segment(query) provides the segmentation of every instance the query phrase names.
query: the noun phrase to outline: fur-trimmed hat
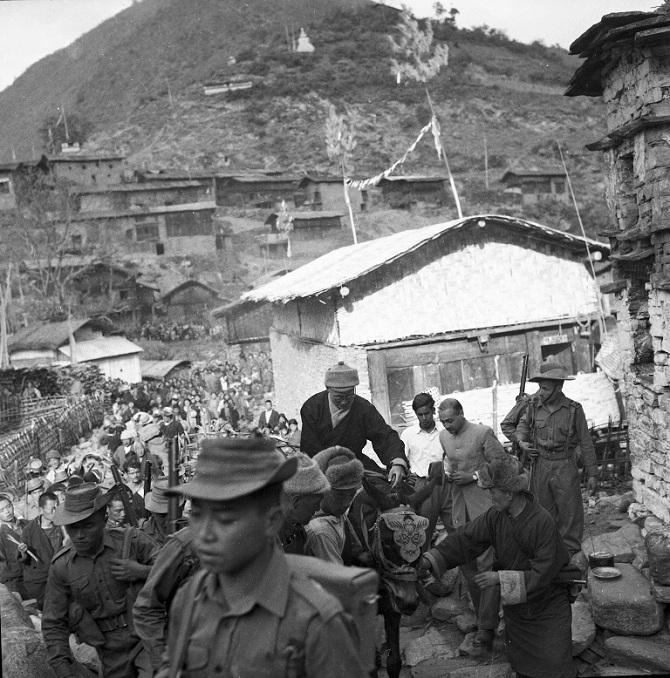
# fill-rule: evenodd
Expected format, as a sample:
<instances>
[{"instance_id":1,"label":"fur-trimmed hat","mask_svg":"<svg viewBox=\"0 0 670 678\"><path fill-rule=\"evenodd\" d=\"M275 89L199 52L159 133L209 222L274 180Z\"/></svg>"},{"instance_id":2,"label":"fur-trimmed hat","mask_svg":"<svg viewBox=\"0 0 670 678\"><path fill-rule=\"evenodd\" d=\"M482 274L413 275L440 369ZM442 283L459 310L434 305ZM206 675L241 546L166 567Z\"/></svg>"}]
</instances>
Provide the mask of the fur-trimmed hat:
<instances>
[{"instance_id":1,"label":"fur-trimmed hat","mask_svg":"<svg viewBox=\"0 0 670 678\"><path fill-rule=\"evenodd\" d=\"M298 495L319 494L325 494L330 488L330 483L315 460L303 453L299 453L295 456L298 458L298 469L294 476L284 482L284 490L289 493Z\"/></svg>"},{"instance_id":2,"label":"fur-trimmed hat","mask_svg":"<svg viewBox=\"0 0 670 678\"><path fill-rule=\"evenodd\" d=\"M479 472L479 486L487 489L496 488L508 492L518 492L528 489L528 477L518 459L510 455L506 455L503 459L495 459L483 467Z\"/></svg>"},{"instance_id":3,"label":"fur-trimmed hat","mask_svg":"<svg viewBox=\"0 0 670 678\"><path fill-rule=\"evenodd\" d=\"M364 470L363 464L358 460L353 452L347 448L340 446L334 446L321 451L314 456L313 458L325 475L330 484L332 489L356 489L361 487Z\"/></svg>"}]
</instances>

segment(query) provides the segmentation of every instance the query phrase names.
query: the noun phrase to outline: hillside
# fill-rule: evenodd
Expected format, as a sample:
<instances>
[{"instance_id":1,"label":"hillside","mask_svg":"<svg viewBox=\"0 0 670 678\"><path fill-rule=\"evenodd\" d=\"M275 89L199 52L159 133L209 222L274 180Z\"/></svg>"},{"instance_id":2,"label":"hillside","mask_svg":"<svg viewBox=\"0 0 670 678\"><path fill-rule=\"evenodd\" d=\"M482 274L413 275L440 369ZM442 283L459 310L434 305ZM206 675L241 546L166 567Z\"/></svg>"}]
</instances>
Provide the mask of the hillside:
<instances>
[{"instance_id":1,"label":"hillside","mask_svg":"<svg viewBox=\"0 0 670 678\"><path fill-rule=\"evenodd\" d=\"M294 170L329 169L322 130L328 101L347 108L357 122L358 144L354 154L354 168L361 173L377 173L401 154L430 117L424 92L417 84L397 84L389 62L391 54L388 38L399 18L396 10L361 0L142 0L85 35L70 46L38 62L0 95L0 160L10 160L12 147L20 157L42 147L39 129L62 101L67 111L87 121L93 127L88 148L126 153L132 165L146 167L279 167ZM597 157L583 150L583 144L602 135L604 116L600 101L563 98L562 91L578 62L563 50L514 42L494 30L459 30L445 22L434 24L436 37L450 46L450 64L429 85L466 212L498 209L499 194L484 190L484 144L486 138L492 187L509 164L534 158L554 158L556 140L560 140L582 192L578 198L602 219L602 190ZM206 98L201 83L233 77L254 79L253 89ZM429 138L418 147L403 172L441 171L441 167ZM286 36L304 26L317 51L311 55L290 53Z\"/></svg>"}]
</instances>

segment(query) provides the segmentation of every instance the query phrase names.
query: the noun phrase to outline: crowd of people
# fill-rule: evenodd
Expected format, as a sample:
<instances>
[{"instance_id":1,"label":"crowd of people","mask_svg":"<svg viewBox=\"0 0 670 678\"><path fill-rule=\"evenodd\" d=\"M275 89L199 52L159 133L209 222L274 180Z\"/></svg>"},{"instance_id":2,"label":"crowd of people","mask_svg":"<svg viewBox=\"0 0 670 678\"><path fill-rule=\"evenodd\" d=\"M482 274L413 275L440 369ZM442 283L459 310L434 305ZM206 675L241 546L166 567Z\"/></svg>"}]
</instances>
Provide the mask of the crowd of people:
<instances>
[{"instance_id":1,"label":"crowd of people","mask_svg":"<svg viewBox=\"0 0 670 678\"><path fill-rule=\"evenodd\" d=\"M537 393L522 398L506 420L506 435L519 443L527 463L508 453L487 426L468 421L460 403L450 397L437 404L428 393L417 394L412 404L418 421L398 435L371 403L356 394L357 370L339 362L325 373L325 389L305 400L300 421L287 421L267 398L257 421L231 365L153 387L141 386L115 393L97 453L67 463L55 449L29 463L24 516L18 518L13 496L0 494L0 581L42 609L42 630L51 667L59 678L74 674L69 634L95 647L106 677L193 675L366 677L373 669L362 650L362 639L375 630L356 628L357 619L341 599L315 584L295 556L310 555L326 563L330 576L354 585L350 566L376 563L352 531L348 510L361 494L366 473L386 483L390 493L408 484L422 497L414 507L400 507L404 520L389 523L406 554L411 552L420 585L435 584L446 569L461 566L475 610L478 626L474 646L491 649L502 605L508 657L518 677L567 678L573 675L570 629L572 582L583 577L580 546L583 512L576 455L578 449L590 479L595 478L595 456L581 405L562 395L562 383L570 377L562 367L544 362L533 379L539 386ZM188 459L189 435L211 425L214 404L224 435L202 436L196 460ZM428 526L425 537L403 532L414 510ZM166 476L174 462L180 463L180 483L171 485ZM251 434L238 436L243 426L232 426L235 410ZM362 449L370 442L383 468ZM121 471L110 482L110 468Z\"/></svg>"},{"instance_id":2,"label":"crowd of people","mask_svg":"<svg viewBox=\"0 0 670 678\"><path fill-rule=\"evenodd\" d=\"M138 337L143 339L170 342L201 339L216 335L219 330L214 327L200 323L179 323L175 321L147 321L142 324L139 330Z\"/></svg>"}]
</instances>

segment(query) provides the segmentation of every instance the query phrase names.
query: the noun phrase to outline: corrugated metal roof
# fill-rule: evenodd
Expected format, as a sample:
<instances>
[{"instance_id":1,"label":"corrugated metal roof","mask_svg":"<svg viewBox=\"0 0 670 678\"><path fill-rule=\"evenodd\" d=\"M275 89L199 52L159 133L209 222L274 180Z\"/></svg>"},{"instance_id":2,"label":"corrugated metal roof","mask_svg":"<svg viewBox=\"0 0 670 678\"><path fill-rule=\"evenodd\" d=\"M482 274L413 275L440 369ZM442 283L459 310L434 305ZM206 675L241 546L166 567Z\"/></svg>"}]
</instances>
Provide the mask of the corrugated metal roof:
<instances>
[{"instance_id":1,"label":"corrugated metal roof","mask_svg":"<svg viewBox=\"0 0 670 678\"><path fill-rule=\"evenodd\" d=\"M537 223L502 215L477 215L464 218L404 231L388 236L340 248L320 257L276 280L244 293L240 299L251 301L287 302L295 298L314 296L343 285L428 244L448 231L455 230L475 221L484 220L513 227L554 239L558 243L574 245L585 243L583 238ZM593 248L608 252L610 247L606 244L587 237L586 241Z\"/></svg>"},{"instance_id":2,"label":"corrugated metal roof","mask_svg":"<svg viewBox=\"0 0 670 678\"><path fill-rule=\"evenodd\" d=\"M143 352L142 348L124 337L118 336L107 336L91 340L76 342L75 347L75 357L78 362L85 362L125 355L133 354ZM65 344L58 349L69 358L71 357L69 344Z\"/></svg>"},{"instance_id":3,"label":"corrugated metal roof","mask_svg":"<svg viewBox=\"0 0 670 678\"><path fill-rule=\"evenodd\" d=\"M143 379L163 379L174 369L181 366L186 367L190 366L191 361L183 359L185 360L140 360L141 373Z\"/></svg>"}]
</instances>

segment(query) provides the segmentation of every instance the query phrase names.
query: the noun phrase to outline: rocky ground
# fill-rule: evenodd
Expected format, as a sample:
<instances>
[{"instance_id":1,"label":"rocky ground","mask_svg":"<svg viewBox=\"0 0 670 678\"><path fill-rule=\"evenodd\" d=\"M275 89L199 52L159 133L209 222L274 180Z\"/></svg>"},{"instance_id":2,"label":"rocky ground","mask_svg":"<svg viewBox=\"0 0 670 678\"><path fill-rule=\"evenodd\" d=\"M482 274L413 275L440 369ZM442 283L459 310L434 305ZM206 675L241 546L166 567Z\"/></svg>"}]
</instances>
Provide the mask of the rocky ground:
<instances>
[{"instance_id":1,"label":"rocky ground","mask_svg":"<svg viewBox=\"0 0 670 678\"><path fill-rule=\"evenodd\" d=\"M594 498L585 498L585 536L582 552L610 551L622 576L615 580L599 580L589 573L587 584L572 607L573 654L579 677L668 674L670 670L670 619L666 619L665 603L670 601L670 587L660 587L650 582L644 534L658 527L658 521L633 502L633 495L628 484L612 481ZM510 678L514 675L505 653L501 621L492 652L474 656L471 641L475 620L464 583L455 569L442 578L450 595L423 601L413 616L402 619L401 644L404 662L401 678Z\"/></svg>"}]
</instances>

